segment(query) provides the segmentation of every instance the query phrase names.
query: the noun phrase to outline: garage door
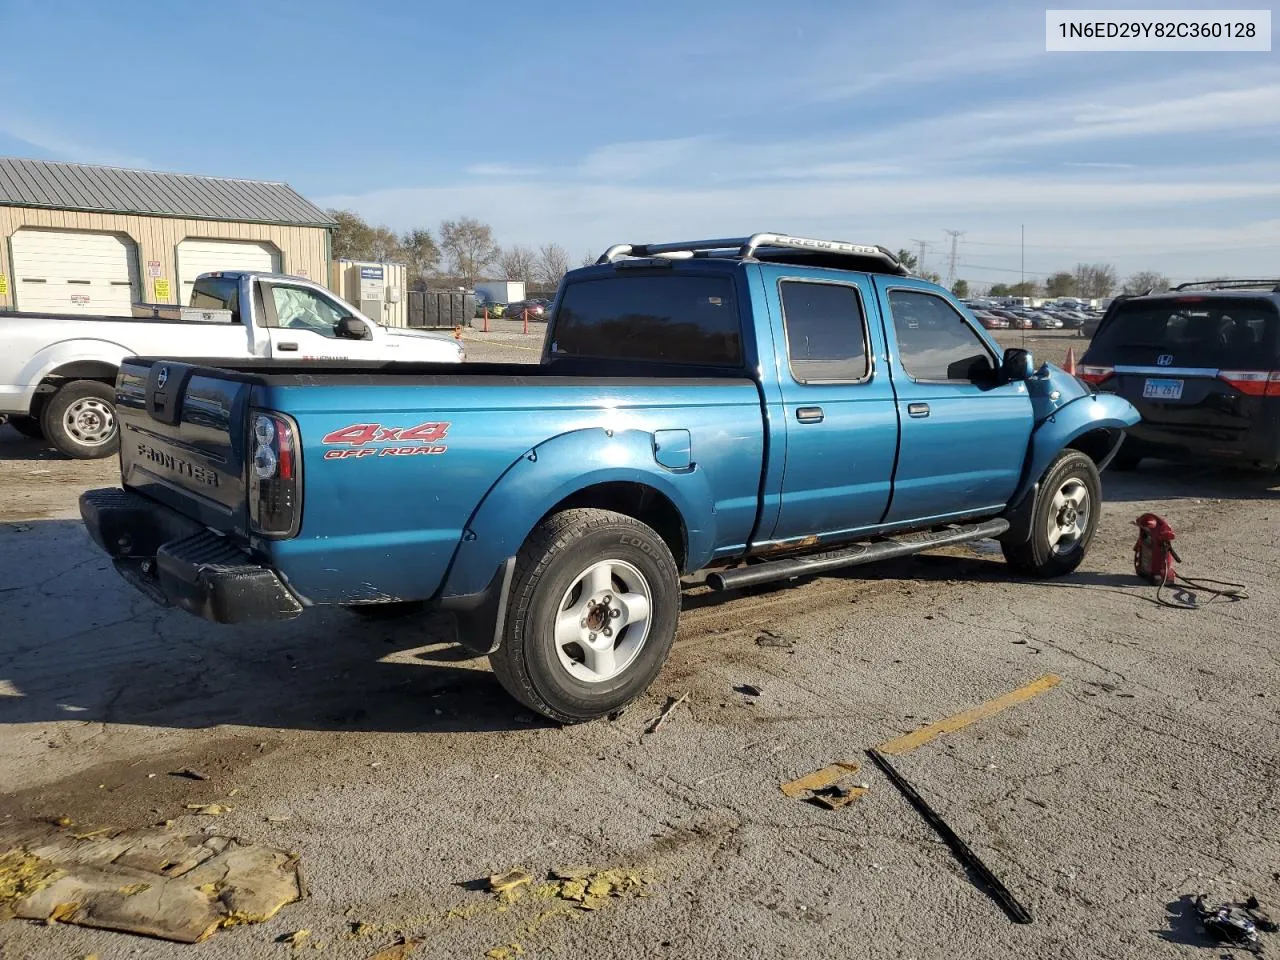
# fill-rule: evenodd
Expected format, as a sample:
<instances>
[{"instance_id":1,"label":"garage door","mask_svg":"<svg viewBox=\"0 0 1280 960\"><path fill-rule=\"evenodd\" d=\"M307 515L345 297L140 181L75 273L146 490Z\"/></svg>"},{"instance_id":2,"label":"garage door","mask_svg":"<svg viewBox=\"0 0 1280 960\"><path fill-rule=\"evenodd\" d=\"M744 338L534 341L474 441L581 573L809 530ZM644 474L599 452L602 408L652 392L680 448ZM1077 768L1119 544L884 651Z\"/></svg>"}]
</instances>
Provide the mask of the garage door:
<instances>
[{"instance_id":1,"label":"garage door","mask_svg":"<svg viewBox=\"0 0 1280 960\"><path fill-rule=\"evenodd\" d=\"M276 248L268 243L216 240L187 239L179 243L177 257L181 302L188 305L193 284L198 276L203 273L227 270L247 270L263 272L280 272L280 255Z\"/></svg>"},{"instance_id":2,"label":"garage door","mask_svg":"<svg viewBox=\"0 0 1280 960\"><path fill-rule=\"evenodd\" d=\"M129 238L117 234L82 231L58 231L23 228L12 234L11 245L17 309L30 312L89 314L129 316L139 288L136 248Z\"/></svg>"}]
</instances>

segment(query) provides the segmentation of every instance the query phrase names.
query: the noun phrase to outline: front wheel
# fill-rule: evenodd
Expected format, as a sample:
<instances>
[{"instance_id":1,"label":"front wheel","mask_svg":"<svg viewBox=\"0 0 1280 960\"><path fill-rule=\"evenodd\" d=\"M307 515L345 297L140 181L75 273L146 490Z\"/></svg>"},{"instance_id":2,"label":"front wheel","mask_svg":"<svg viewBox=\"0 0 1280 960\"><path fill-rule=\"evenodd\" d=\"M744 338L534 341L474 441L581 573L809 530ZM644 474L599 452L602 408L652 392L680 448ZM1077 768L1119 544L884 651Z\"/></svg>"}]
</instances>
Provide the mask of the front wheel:
<instances>
[{"instance_id":1,"label":"front wheel","mask_svg":"<svg viewBox=\"0 0 1280 960\"><path fill-rule=\"evenodd\" d=\"M115 390L101 381L77 380L64 384L46 404L42 412L41 425L48 441L61 452L76 459L92 459L110 457L118 451L119 441L115 411Z\"/></svg>"},{"instance_id":2,"label":"front wheel","mask_svg":"<svg viewBox=\"0 0 1280 960\"><path fill-rule=\"evenodd\" d=\"M1062 576L1075 570L1083 560L1096 530L1101 506L1101 487L1096 466L1088 456L1074 449L1067 449L1058 455L1044 475L1033 511L1030 537L1022 543L1002 542L1002 551L1007 562L1018 573L1039 578Z\"/></svg>"},{"instance_id":3,"label":"front wheel","mask_svg":"<svg viewBox=\"0 0 1280 960\"><path fill-rule=\"evenodd\" d=\"M551 516L533 530L517 557L502 644L490 657L491 667L503 687L525 706L552 719L566 723L586 721L609 714L639 697L649 686L665 662L674 639L681 602L679 570L668 546L650 527L631 517L600 509L570 509Z\"/></svg>"}]
</instances>

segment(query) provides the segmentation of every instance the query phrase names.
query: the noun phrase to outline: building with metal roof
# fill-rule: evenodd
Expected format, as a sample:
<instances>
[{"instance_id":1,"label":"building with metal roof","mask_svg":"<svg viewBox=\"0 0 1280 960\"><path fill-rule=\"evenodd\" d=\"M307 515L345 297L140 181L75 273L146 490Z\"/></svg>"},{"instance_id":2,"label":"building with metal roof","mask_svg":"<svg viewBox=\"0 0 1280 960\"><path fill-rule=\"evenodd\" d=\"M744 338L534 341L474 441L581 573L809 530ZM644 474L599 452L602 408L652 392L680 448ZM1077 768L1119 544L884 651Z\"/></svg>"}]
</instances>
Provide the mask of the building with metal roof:
<instances>
[{"instance_id":1,"label":"building with metal roof","mask_svg":"<svg viewBox=\"0 0 1280 960\"><path fill-rule=\"evenodd\" d=\"M226 178L60 162L0 157L0 309L40 312L129 315L133 303L187 303L195 278L201 273L223 269L248 269L286 273L329 283L333 218L284 183Z\"/></svg>"}]
</instances>

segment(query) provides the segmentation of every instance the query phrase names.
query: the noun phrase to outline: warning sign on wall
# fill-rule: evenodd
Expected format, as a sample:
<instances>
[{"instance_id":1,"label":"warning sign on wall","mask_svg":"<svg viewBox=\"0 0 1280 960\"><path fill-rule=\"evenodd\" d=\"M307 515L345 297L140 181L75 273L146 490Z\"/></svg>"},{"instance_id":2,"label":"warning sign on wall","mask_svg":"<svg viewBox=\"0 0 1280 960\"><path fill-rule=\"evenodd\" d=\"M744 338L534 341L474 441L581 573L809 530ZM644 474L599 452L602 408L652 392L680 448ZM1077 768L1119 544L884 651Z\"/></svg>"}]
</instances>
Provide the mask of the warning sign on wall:
<instances>
[{"instance_id":1,"label":"warning sign on wall","mask_svg":"<svg viewBox=\"0 0 1280 960\"><path fill-rule=\"evenodd\" d=\"M165 278L156 277L153 282L154 292L156 301L161 302L167 302L170 298L170 282Z\"/></svg>"},{"instance_id":2,"label":"warning sign on wall","mask_svg":"<svg viewBox=\"0 0 1280 960\"><path fill-rule=\"evenodd\" d=\"M0 274L0 296L8 295L8 280L7 275Z\"/></svg>"},{"instance_id":3,"label":"warning sign on wall","mask_svg":"<svg viewBox=\"0 0 1280 960\"><path fill-rule=\"evenodd\" d=\"M87 306L90 302L90 296L83 294L72 294L70 297L70 301L73 305L80 306Z\"/></svg>"},{"instance_id":4,"label":"warning sign on wall","mask_svg":"<svg viewBox=\"0 0 1280 960\"><path fill-rule=\"evenodd\" d=\"M147 269L147 274L149 277L156 278L161 276L161 262L154 260L148 260L146 265Z\"/></svg>"}]
</instances>

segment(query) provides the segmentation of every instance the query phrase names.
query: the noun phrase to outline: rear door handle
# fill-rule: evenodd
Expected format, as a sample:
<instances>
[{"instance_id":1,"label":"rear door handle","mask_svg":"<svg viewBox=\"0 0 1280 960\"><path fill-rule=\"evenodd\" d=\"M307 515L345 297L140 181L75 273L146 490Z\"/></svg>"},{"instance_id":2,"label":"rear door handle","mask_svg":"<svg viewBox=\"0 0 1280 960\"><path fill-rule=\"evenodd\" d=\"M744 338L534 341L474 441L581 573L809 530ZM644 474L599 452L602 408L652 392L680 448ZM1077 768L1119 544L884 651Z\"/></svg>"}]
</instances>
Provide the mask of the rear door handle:
<instances>
[{"instance_id":1,"label":"rear door handle","mask_svg":"<svg viewBox=\"0 0 1280 960\"><path fill-rule=\"evenodd\" d=\"M812 406L814 407L801 407L797 408L796 413L797 420L802 423L815 423L822 422L824 418L824 413L821 407Z\"/></svg>"},{"instance_id":2,"label":"rear door handle","mask_svg":"<svg viewBox=\"0 0 1280 960\"><path fill-rule=\"evenodd\" d=\"M928 403L918 402L908 404L908 413L910 417L917 418L924 418L930 416L930 409Z\"/></svg>"},{"instance_id":3,"label":"rear door handle","mask_svg":"<svg viewBox=\"0 0 1280 960\"><path fill-rule=\"evenodd\" d=\"M275 345L277 350L284 351L297 351L298 347L297 342L281 342Z\"/></svg>"}]
</instances>

